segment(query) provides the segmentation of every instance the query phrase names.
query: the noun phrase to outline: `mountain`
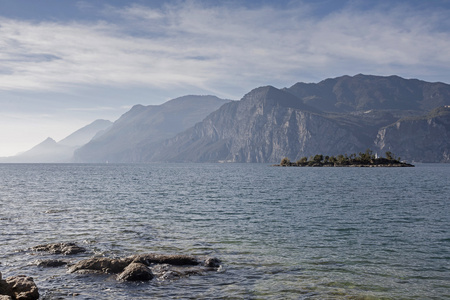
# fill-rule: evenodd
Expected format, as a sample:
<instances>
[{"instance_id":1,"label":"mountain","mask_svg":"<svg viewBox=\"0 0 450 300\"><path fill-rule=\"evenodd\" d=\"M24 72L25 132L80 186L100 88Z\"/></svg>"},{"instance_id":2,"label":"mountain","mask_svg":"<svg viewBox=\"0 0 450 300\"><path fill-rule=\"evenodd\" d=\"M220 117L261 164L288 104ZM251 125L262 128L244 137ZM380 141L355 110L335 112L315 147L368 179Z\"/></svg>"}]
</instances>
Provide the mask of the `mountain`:
<instances>
[{"instance_id":1,"label":"mountain","mask_svg":"<svg viewBox=\"0 0 450 300\"><path fill-rule=\"evenodd\" d=\"M174 99L160 105L152 105L146 106L140 105L136 105L129 111L120 117L107 132L93 139L75 152L74 159L78 162L137 162L142 161L142 158L152 154L154 149L163 141L191 127L224 104L230 101L217 98L214 96L194 96L190 95Z\"/></svg>"},{"instance_id":2,"label":"mountain","mask_svg":"<svg viewBox=\"0 0 450 300\"><path fill-rule=\"evenodd\" d=\"M74 150L86 143L95 136L95 135L111 126L112 122L105 120L97 120L92 123L76 131L59 142L57 142L50 137L29 150L18 155L4 158L1 158L0 162L17 163L66 163L72 161Z\"/></svg>"},{"instance_id":3,"label":"mountain","mask_svg":"<svg viewBox=\"0 0 450 300\"><path fill-rule=\"evenodd\" d=\"M450 162L450 106L437 108L425 116L410 118L401 119L394 123L379 130L375 143L378 148L383 151L389 151L401 154L401 158L411 161L432 162Z\"/></svg>"},{"instance_id":4,"label":"mountain","mask_svg":"<svg viewBox=\"0 0 450 300\"><path fill-rule=\"evenodd\" d=\"M152 162L240 162L279 163L283 157L288 157L293 161L316 154L333 155L363 152L369 149L382 156L388 151L409 161L424 162L450 162L450 128L449 123L450 85L443 83L432 83L414 79L406 79L396 76L378 76L358 74L354 76L343 76L324 80L318 83L297 83L288 88L278 89L269 85L253 89L238 101L223 100L213 96L186 96L174 99L160 105L136 105L106 129L106 124L96 123L73 134L58 143L49 139L14 159L24 161L115 162L119 163ZM71 152L74 158L69 158Z\"/></svg>"},{"instance_id":5,"label":"mountain","mask_svg":"<svg viewBox=\"0 0 450 300\"><path fill-rule=\"evenodd\" d=\"M300 98L304 103L328 112L349 112L371 110L410 110L423 112L427 112L439 106L449 105L450 97L450 92L449 85L442 83L431 83L414 79L406 79L396 76L378 76L357 74L356 76L345 76L324 80L318 83L297 83L285 90Z\"/></svg>"},{"instance_id":6,"label":"mountain","mask_svg":"<svg viewBox=\"0 0 450 300\"><path fill-rule=\"evenodd\" d=\"M208 161L213 162L221 161L232 162L275 162L286 156L294 158L315 153L322 152L327 149L336 154L343 151L356 151L364 148L353 133L334 120L324 117L318 109L304 104L301 100L289 93L270 86L266 86L254 90L244 96L240 101L228 103L210 115L203 121L187 131L167 141L164 145L150 160L155 161L200 162Z\"/></svg>"},{"instance_id":7,"label":"mountain","mask_svg":"<svg viewBox=\"0 0 450 300\"><path fill-rule=\"evenodd\" d=\"M450 105L450 86L442 83L430 83L414 79L410 80L394 76L370 76L361 74L352 77L348 76L325 80L317 84L296 83L293 87L280 90L270 86L254 89L239 101L228 103L191 128L164 142L160 148L141 156L142 161L211 162L252 162L275 163L287 156L292 160L321 153L327 155L364 152L368 148L381 155L388 150L408 160L437 162L448 161L449 146L446 142L450 129L445 125L446 115L440 115L434 112L427 116L429 110ZM395 124L400 124L405 130L398 131ZM421 135L414 136L420 126ZM418 143L424 147L417 147Z\"/></svg>"}]
</instances>

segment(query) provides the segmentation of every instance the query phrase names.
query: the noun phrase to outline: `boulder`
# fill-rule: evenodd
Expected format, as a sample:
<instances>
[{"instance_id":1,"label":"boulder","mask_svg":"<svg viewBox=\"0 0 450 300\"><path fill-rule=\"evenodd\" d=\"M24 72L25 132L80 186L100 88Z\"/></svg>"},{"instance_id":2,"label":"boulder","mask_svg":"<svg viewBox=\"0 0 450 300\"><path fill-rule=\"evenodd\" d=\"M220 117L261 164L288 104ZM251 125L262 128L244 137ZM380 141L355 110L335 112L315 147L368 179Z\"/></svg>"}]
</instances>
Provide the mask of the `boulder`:
<instances>
[{"instance_id":1,"label":"boulder","mask_svg":"<svg viewBox=\"0 0 450 300\"><path fill-rule=\"evenodd\" d=\"M36 251L44 251L48 252L52 254L56 254L71 255L86 252L86 249L77 245L74 243L54 243L52 244L44 244L36 246L31 248L31 250Z\"/></svg>"},{"instance_id":2,"label":"boulder","mask_svg":"<svg viewBox=\"0 0 450 300\"><path fill-rule=\"evenodd\" d=\"M32 277L29 277L24 275L15 276L9 277L5 280L0 280L0 293L4 299L27 300L35 300L39 298L39 294L38 289Z\"/></svg>"},{"instance_id":3,"label":"boulder","mask_svg":"<svg viewBox=\"0 0 450 300\"><path fill-rule=\"evenodd\" d=\"M116 259L101 257L95 257L88 259L82 260L78 262L69 268L69 273L77 272L81 272L85 273L87 269L88 270L93 271L99 271L103 273L110 273L114 274L121 273L133 260L129 258L121 259Z\"/></svg>"},{"instance_id":4,"label":"boulder","mask_svg":"<svg viewBox=\"0 0 450 300\"><path fill-rule=\"evenodd\" d=\"M117 278L118 280L127 281L148 281L154 278L154 275L150 269L145 265L141 263L139 263L133 262L126 267L123 272L119 274Z\"/></svg>"}]
</instances>

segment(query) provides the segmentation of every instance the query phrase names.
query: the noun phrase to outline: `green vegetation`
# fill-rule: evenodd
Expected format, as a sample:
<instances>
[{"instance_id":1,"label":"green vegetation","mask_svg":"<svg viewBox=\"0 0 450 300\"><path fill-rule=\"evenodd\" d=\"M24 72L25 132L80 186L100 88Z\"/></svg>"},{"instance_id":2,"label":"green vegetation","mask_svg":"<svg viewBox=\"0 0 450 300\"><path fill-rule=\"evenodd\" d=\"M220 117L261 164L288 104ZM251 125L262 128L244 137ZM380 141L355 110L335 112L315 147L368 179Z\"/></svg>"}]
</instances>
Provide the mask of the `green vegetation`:
<instances>
[{"instance_id":1,"label":"green vegetation","mask_svg":"<svg viewBox=\"0 0 450 300\"><path fill-rule=\"evenodd\" d=\"M412 167L413 165L402 162L400 157L396 158L395 157L392 152L388 151L385 153L386 157L377 157L372 150L368 149L364 152L359 152L358 154L344 155L341 154L336 156L325 156L321 154L314 155L309 158L303 157L295 162L291 162L289 158L286 157L281 160L280 164L275 166L293 166L304 167L308 166L313 167L352 167L350 166L359 167Z\"/></svg>"}]
</instances>

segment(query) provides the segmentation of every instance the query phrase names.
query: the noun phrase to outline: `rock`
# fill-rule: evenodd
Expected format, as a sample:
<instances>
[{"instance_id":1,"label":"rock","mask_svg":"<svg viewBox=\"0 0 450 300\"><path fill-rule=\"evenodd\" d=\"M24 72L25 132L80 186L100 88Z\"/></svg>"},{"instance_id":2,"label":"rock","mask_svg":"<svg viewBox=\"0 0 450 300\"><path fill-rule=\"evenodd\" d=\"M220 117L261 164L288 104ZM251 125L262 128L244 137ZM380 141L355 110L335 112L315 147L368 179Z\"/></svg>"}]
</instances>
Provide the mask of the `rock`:
<instances>
[{"instance_id":1,"label":"rock","mask_svg":"<svg viewBox=\"0 0 450 300\"><path fill-rule=\"evenodd\" d=\"M8 296L13 295L12 289L6 281L7 280L0 280L0 295L3 295Z\"/></svg>"},{"instance_id":2,"label":"rock","mask_svg":"<svg viewBox=\"0 0 450 300\"><path fill-rule=\"evenodd\" d=\"M199 261L195 257L186 255L173 255L153 254L141 254L139 255L131 256L134 262L138 262L142 263L146 265L157 264L183 265L198 265Z\"/></svg>"},{"instance_id":3,"label":"rock","mask_svg":"<svg viewBox=\"0 0 450 300\"><path fill-rule=\"evenodd\" d=\"M5 295L0 295L0 300L13 300L11 296Z\"/></svg>"},{"instance_id":4,"label":"rock","mask_svg":"<svg viewBox=\"0 0 450 300\"><path fill-rule=\"evenodd\" d=\"M70 273L77 272L81 270L99 271L103 273L113 273L111 274L121 273L133 260L129 258L121 259L114 259L102 257L93 258L82 260L70 267L69 271Z\"/></svg>"},{"instance_id":5,"label":"rock","mask_svg":"<svg viewBox=\"0 0 450 300\"><path fill-rule=\"evenodd\" d=\"M38 260L34 263L38 266L43 267L57 267L65 265L67 265L68 262L63 260Z\"/></svg>"},{"instance_id":6,"label":"rock","mask_svg":"<svg viewBox=\"0 0 450 300\"><path fill-rule=\"evenodd\" d=\"M205 259L204 264L205 267L213 268L217 268L220 267L221 261L217 258L213 257L209 257Z\"/></svg>"},{"instance_id":7,"label":"rock","mask_svg":"<svg viewBox=\"0 0 450 300\"><path fill-rule=\"evenodd\" d=\"M28 300L34 300L39 298L39 294L38 289L32 277L28 277L23 275L9 277L5 280L0 280L0 294L3 295L3 299Z\"/></svg>"},{"instance_id":8,"label":"rock","mask_svg":"<svg viewBox=\"0 0 450 300\"><path fill-rule=\"evenodd\" d=\"M134 262L130 264L124 269L124 270L117 278L118 280L129 281L148 281L154 278L154 275L150 269L145 265L141 263L138 263Z\"/></svg>"},{"instance_id":9,"label":"rock","mask_svg":"<svg viewBox=\"0 0 450 300\"><path fill-rule=\"evenodd\" d=\"M48 252L52 254L58 254L69 255L81 253L86 252L86 249L77 245L74 243L55 243L51 244L45 244L36 246L31 248L31 250L36 251L44 251Z\"/></svg>"}]
</instances>

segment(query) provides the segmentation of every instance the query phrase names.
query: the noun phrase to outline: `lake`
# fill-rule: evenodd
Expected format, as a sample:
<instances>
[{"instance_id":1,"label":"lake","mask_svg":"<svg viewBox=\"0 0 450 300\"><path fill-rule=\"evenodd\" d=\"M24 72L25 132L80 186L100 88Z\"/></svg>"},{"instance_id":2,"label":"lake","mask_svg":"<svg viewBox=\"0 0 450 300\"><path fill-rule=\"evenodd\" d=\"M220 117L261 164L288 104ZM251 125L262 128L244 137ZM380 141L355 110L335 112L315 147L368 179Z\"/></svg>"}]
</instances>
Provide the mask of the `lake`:
<instances>
[{"instance_id":1,"label":"lake","mask_svg":"<svg viewBox=\"0 0 450 300\"><path fill-rule=\"evenodd\" d=\"M0 164L0 270L4 277L23 274L33 277L40 290L41 299L343 299L450 299L450 164L421 164L413 168L282 168L258 164ZM175 280L155 280L144 283L123 283L104 276L68 274L66 267L44 268L35 266L33 262L48 255L27 250L40 243L74 242L88 249L86 254L63 257L76 261L94 255L120 257L141 253L185 254L218 257L223 263L219 270Z\"/></svg>"}]
</instances>

